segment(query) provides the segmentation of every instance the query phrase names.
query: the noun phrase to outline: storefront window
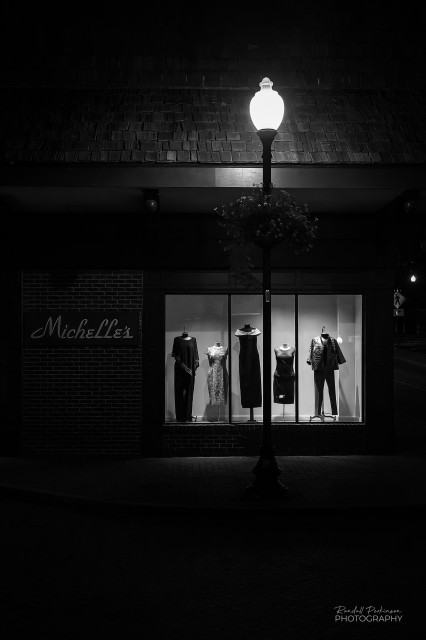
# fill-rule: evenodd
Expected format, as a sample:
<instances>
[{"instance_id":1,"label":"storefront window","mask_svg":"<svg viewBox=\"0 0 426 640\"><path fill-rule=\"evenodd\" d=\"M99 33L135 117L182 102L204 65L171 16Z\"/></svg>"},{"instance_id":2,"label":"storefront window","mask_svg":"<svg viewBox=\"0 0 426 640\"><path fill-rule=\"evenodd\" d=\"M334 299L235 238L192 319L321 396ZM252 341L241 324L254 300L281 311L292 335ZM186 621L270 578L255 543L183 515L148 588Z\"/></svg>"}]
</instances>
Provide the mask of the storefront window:
<instances>
[{"instance_id":1,"label":"storefront window","mask_svg":"<svg viewBox=\"0 0 426 640\"><path fill-rule=\"evenodd\" d=\"M263 382L262 372L263 350L263 328L262 295L232 295L231 300L231 323L232 367L231 378L232 400L232 422L246 422L250 420L262 421L262 404Z\"/></svg>"},{"instance_id":2,"label":"storefront window","mask_svg":"<svg viewBox=\"0 0 426 640\"><path fill-rule=\"evenodd\" d=\"M360 295L300 295L298 301L298 340L299 344L298 363L299 421L330 421L361 422L362 391L362 300Z\"/></svg>"},{"instance_id":3,"label":"storefront window","mask_svg":"<svg viewBox=\"0 0 426 640\"><path fill-rule=\"evenodd\" d=\"M261 422L263 415L263 319L261 295L200 294L174 295L166 295L166 323L165 420L183 422ZM274 294L272 298L271 331L271 402L273 422L362 422L362 296L329 294L308 295Z\"/></svg>"},{"instance_id":4,"label":"storefront window","mask_svg":"<svg viewBox=\"0 0 426 640\"><path fill-rule=\"evenodd\" d=\"M296 418L295 392L296 380L296 373L295 368L297 355L295 329L295 295L274 295L272 299L271 318L271 330L272 352L271 356L272 368L272 408L271 415L272 421L285 421L294 422Z\"/></svg>"},{"instance_id":5,"label":"storefront window","mask_svg":"<svg viewBox=\"0 0 426 640\"><path fill-rule=\"evenodd\" d=\"M229 422L228 393L229 389L228 374L228 295L207 295L166 295L166 372L165 417L166 421L175 420L180 421Z\"/></svg>"}]
</instances>

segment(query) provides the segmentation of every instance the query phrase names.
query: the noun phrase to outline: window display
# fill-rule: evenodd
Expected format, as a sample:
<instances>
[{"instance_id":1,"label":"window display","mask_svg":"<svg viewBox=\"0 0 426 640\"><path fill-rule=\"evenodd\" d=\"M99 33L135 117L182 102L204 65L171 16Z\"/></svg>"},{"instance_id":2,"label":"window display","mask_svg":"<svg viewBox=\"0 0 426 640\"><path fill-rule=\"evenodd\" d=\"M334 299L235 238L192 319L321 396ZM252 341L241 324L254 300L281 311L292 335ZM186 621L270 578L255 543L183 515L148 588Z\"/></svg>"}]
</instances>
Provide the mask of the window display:
<instances>
[{"instance_id":1,"label":"window display","mask_svg":"<svg viewBox=\"0 0 426 640\"><path fill-rule=\"evenodd\" d=\"M198 294L176 295L166 295L166 368L165 419L180 422L262 422L263 317L262 312L262 296L257 294ZM362 422L362 296L358 294L274 294L272 298L271 321L272 356L271 361L271 384L272 418L273 422Z\"/></svg>"},{"instance_id":2,"label":"window display","mask_svg":"<svg viewBox=\"0 0 426 640\"><path fill-rule=\"evenodd\" d=\"M236 422L250 423L262 420L262 396L263 374L262 370L263 352L263 333L262 296L254 294L242 295L230 295L231 323L231 351L233 356L231 366L231 390L232 394L231 409L231 421Z\"/></svg>"},{"instance_id":3,"label":"window display","mask_svg":"<svg viewBox=\"0 0 426 640\"><path fill-rule=\"evenodd\" d=\"M229 378L227 370L228 350L228 295L194 294L181 295L169 294L165 298L165 420L183 422L229 422ZM182 339L182 330L194 341L186 341ZM188 372L182 365L188 366Z\"/></svg>"},{"instance_id":4,"label":"window display","mask_svg":"<svg viewBox=\"0 0 426 640\"><path fill-rule=\"evenodd\" d=\"M304 345L305 349L298 354L299 410L299 421L330 421L361 422L362 391L362 296L356 295L316 294L318 295L300 295L298 301L298 337L299 345ZM323 392L326 384L328 393Z\"/></svg>"},{"instance_id":5,"label":"window display","mask_svg":"<svg viewBox=\"0 0 426 640\"><path fill-rule=\"evenodd\" d=\"M271 345L274 351L271 355L272 393L271 402L272 422L296 422L296 368L296 334L295 330L296 306L296 295L288 295L276 294L272 296L271 321Z\"/></svg>"}]
</instances>

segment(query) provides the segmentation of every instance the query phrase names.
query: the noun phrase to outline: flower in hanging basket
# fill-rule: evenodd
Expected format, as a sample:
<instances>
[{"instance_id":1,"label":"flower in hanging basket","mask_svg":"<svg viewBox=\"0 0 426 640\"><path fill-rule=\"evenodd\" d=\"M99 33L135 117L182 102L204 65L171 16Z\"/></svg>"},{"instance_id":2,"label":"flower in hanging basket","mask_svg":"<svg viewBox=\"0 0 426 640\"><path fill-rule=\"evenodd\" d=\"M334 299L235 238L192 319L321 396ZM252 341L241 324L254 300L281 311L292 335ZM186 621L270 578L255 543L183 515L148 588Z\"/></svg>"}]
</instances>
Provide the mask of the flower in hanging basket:
<instances>
[{"instance_id":1,"label":"flower in hanging basket","mask_svg":"<svg viewBox=\"0 0 426 640\"><path fill-rule=\"evenodd\" d=\"M252 249L256 247L272 247L280 243L285 243L295 254L309 251L313 246L317 228L317 219L310 217L308 213L303 212L293 196L285 190L276 190L273 194L265 195L259 186L255 186L250 195L241 197L232 202L224 204L214 209L219 224L225 231L227 238L223 244L224 251L229 252L231 272L237 282L245 286L258 286L259 282L254 277L250 270L252 266L248 253Z\"/></svg>"}]
</instances>

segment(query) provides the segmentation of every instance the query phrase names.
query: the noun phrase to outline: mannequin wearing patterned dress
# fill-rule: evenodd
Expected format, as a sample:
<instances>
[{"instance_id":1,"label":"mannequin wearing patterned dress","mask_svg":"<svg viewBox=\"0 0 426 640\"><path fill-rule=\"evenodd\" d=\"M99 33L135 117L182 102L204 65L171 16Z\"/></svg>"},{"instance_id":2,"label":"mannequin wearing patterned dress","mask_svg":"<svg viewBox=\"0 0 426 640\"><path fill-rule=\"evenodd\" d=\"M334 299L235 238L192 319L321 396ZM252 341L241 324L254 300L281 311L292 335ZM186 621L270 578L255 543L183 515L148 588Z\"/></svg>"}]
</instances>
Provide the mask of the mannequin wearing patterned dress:
<instances>
[{"instance_id":1,"label":"mannequin wearing patterned dress","mask_svg":"<svg viewBox=\"0 0 426 640\"><path fill-rule=\"evenodd\" d=\"M208 357L209 367L207 375L207 382L210 400L209 405L217 405L226 404L227 400L228 378L226 367L226 361L228 353L228 348L224 347L219 341L215 345L207 348L206 353Z\"/></svg>"}]
</instances>

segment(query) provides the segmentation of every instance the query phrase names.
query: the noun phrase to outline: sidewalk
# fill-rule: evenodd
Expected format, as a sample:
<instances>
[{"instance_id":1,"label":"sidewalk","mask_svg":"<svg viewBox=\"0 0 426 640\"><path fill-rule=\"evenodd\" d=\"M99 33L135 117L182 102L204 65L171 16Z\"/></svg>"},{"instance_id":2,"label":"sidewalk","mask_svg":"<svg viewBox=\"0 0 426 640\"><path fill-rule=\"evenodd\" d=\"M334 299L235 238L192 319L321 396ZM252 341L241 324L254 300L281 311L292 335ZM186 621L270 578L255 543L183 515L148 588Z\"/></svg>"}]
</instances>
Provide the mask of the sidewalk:
<instances>
[{"instance_id":1,"label":"sidewalk","mask_svg":"<svg viewBox=\"0 0 426 640\"><path fill-rule=\"evenodd\" d=\"M259 457L146 458L122 460L49 460L0 457L0 495L53 504L67 504L89 509L178 514L221 513L228 515L271 511L277 514L311 512L339 513L360 510L371 512L379 510L391 512L397 508L412 511L423 511L426 506L426 447L415 446L402 453L391 455L307 456L277 456L276 460L282 472L278 479L288 488L286 497L268 499L245 491L255 478L252 472ZM426 354L395 347L395 360L404 371L406 383L417 389L416 393L424 393L425 387Z\"/></svg>"},{"instance_id":2,"label":"sidewalk","mask_svg":"<svg viewBox=\"0 0 426 640\"><path fill-rule=\"evenodd\" d=\"M426 490L425 455L370 456L366 455L342 456L308 456L276 457L282 472L278 479L289 489L285 498L266 499L246 492L246 487L255 479L252 471L257 461L256 457L158 458L87 462L54 462L27 460L16 458L0 458L0 494L51 504L63 503L90 509L158 512L166 509L177 514L218 512L243 514L255 511L302 512L365 510L424 509Z\"/></svg>"}]
</instances>

